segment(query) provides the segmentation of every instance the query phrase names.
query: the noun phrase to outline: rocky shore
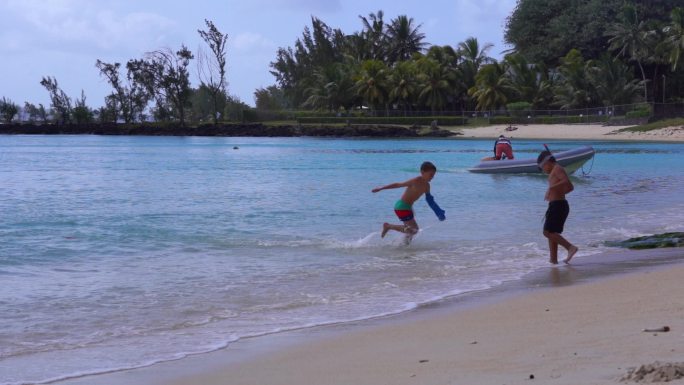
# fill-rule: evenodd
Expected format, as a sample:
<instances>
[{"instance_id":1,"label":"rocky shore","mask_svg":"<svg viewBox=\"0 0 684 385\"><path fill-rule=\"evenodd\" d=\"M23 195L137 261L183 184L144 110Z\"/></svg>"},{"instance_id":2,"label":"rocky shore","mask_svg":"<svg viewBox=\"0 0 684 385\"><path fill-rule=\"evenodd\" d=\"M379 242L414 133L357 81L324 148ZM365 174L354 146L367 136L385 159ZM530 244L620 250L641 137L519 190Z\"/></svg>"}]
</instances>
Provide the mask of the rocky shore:
<instances>
[{"instance_id":1,"label":"rocky shore","mask_svg":"<svg viewBox=\"0 0 684 385\"><path fill-rule=\"evenodd\" d=\"M445 137L459 135L448 130L416 126L410 127L391 125L354 125L344 126L322 125L265 125L261 123L247 123L243 124L228 124L191 126L148 124L88 124L80 125L26 124L0 124L0 134L47 135L135 135L158 136L215 136L238 137L296 137L303 136L326 137Z\"/></svg>"}]
</instances>

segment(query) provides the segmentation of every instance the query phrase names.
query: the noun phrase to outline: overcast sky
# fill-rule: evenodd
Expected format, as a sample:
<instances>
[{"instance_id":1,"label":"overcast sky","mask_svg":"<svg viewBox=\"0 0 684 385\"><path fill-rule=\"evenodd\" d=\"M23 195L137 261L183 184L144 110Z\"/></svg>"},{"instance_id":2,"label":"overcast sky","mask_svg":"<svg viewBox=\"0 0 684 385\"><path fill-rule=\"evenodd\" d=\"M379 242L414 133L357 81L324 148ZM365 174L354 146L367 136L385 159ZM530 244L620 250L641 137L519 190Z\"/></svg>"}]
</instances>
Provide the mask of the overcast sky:
<instances>
[{"instance_id":1,"label":"overcast sky","mask_svg":"<svg viewBox=\"0 0 684 385\"><path fill-rule=\"evenodd\" d=\"M249 105L254 105L253 93L255 89L272 85L275 81L269 70L279 47L290 47L302 33L305 26L311 26L311 16L318 17L331 27L349 34L362 29L359 16L383 10L385 23L399 15L411 16L426 36L426 42L435 45L456 45L472 35L482 43L495 44L489 55L499 58L504 50L503 31L506 19L515 7L516 0L431 0L413 1L379 0L204 0L185 1L157 0L0 0L0 97L6 97L23 107L24 101L49 105L48 93L39 83L43 76L54 76L70 97L77 98L84 89L89 107L99 107L112 88L100 77L95 65L96 60L125 63L130 59L143 57L146 52L167 47L176 50L183 44L195 53L202 44L197 29L206 29L204 19L212 20L221 32L228 34L228 71L229 93L236 96ZM195 60L190 66L193 86L198 86Z\"/></svg>"}]
</instances>

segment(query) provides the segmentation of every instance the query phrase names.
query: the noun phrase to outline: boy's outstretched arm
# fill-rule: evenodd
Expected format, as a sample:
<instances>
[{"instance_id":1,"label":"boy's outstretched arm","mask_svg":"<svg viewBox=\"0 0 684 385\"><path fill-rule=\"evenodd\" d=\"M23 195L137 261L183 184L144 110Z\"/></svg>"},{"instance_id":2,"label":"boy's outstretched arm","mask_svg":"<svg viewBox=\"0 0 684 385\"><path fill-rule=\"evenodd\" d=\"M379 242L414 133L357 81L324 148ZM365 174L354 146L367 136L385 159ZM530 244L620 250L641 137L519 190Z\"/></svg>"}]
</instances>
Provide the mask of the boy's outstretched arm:
<instances>
[{"instance_id":1,"label":"boy's outstretched arm","mask_svg":"<svg viewBox=\"0 0 684 385\"><path fill-rule=\"evenodd\" d=\"M404 187L408 187L413 181L413 179L410 180L405 182L402 182L394 183L372 189L373 194L382 190L399 188Z\"/></svg>"}]
</instances>

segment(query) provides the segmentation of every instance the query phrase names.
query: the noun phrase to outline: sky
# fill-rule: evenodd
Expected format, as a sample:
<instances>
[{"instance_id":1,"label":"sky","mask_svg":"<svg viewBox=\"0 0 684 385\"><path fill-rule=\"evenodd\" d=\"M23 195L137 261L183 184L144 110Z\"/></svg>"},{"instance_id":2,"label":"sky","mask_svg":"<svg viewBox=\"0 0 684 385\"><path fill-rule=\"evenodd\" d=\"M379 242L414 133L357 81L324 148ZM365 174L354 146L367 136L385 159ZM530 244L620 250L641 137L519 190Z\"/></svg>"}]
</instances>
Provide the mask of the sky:
<instances>
[{"instance_id":1,"label":"sky","mask_svg":"<svg viewBox=\"0 0 684 385\"><path fill-rule=\"evenodd\" d=\"M195 54L204 44L196 30L206 30L205 19L210 19L221 32L227 34L228 92L249 105L254 105L254 90L276 84L268 65L275 60L278 47L292 47L306 26L310 26L312 16L320 19L332 28L338 28L348 35L363 29L359 16L383 10L385 23L400 15L411 17L425 35L428 44L456 46L469 37L476 37L481 44L490 43L494 45L489 54L498 59L508 47L502 42L506 19L514 9L517 0L428 0L418 1L374 0L202 0L187 1L159 0L0 0L0 11L3 21L0 27L0 97L6 97L22 107L25 101L49 106L49 95L40 82L43 77L54 76L62 89L73 99L79 98L83 89L89 106L95 108L103 105L105 96L111 93L111 87L100 75L95 63L97 59L109 63L120 62L123 67L128 60L143 58L146 52L168 48L175 52L183 44ZM191 86L198 86L197 63L196 59L190 64Z\"/></svg>"}]
</instances>

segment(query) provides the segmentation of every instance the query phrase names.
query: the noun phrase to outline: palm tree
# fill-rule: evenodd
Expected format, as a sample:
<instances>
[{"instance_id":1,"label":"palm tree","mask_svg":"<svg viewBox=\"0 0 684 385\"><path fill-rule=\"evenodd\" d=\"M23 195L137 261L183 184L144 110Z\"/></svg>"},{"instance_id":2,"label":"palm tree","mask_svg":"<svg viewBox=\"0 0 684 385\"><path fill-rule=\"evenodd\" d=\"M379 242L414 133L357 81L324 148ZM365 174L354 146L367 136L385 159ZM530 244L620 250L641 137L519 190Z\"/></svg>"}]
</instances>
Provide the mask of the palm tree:
<instances>
[{"instance_id":1,"label":"palm tree","mask_svg":"<svg viewBox=\"0 0 684 385\"><path fill-rule=\"evenodd\" d=\"M389 101L397 103L404 108L404 113L406 116L406 111L410 108L412 100L415 96L418 84L417 83L417 69L414 61L403 61L398 63L391 71L389 78Z\"/></svg>"},{"instance_id":2,"label":"palm tree","mask_svg":"<svg viewBox=\"0 0 684 385\"><path fill-rule=\"evenodd\" d=\"M452 88L448 98L451 103L453 103L454 109L463 108L468 102L467 88L461 68L460 64L462 60L461 52L453 49L453 47L447 45L445 46L433 46L429 48L425 56L436 61L450 72L449 80Z\"/></svg>"},{"instance_id":3,"label":"palm tree","mask_svg":"<svg viewBox=\"0 0 684 385\"><path fill-rule=\"evenodd\" d=\"M505 76L506 70L505 63L500 64L495 62L483 66L481 70L477 73L475 86L471 87L468 91L469 95L477 100L477 104L476 108L481 111L489 110L493 110L505 105L508 100L508 95L513 91L508 78Z\"/></svg>"},{"instance_id":4,"label":"palm tree","mask_svg":"<svg viewBox=\"0 0 684 385\"><path fill-rule=\"evenodd\" d=\"M669 52L668 58L669 62L672 66L672 70L676 71L679 62L684 51L684 8L678 7L671 11L671 22L662 29L665 34L665 39L662 44L667 53Z\"/></svg>"},{"instance_id":5,"label":"palm tree","mask_svg":"<svg viewBox=\"0 0 684 385\"><path fill-rule=\"evenodd\" d=\"M435 45L430 47L427 51L425 55L427 58L432 59L438 62L442 65L449 66L456 68L460 62L462 58L460 52L455 50L450 45L443 46L439 46Z\"/></svg>"},{"instance_id":6,"label":"palm tree","mask_svg":"<svg viewBox=\"0 0 684 385\"><path fill-rule=\"evenodd\" d=\"M452 83L454 80L453 72L448 67L442 66L436 61L426 58L421 58L418 62L418 67L420 72L419 77L420 82L418 99L425 105L430 107L433 115L434 115L437 109L442 110L447 104L449 100L449 96L452 90Z\"/></svg>"},{"instance_id":7,"label":"palm tree","mask_svg":"<svg viewBox=\"0 0 684 385\"><path fill-rule=\"evenodd\" d=\"M364 102L368 103L374 110L388 101L387 81L388 71L387 67L382 61L376 60L367 60L362 63L360 72L354 85L357 95L361 96Z\"/></svg>"},{"instance_id":8,"label":"palm tree","mask_svg":"<svg viewBox=\"0 0 684 385\"><path fill-rule=\"evenodd\" d=\"M391 21L386 30L386 37L389 48L388 51L388 60L390 64L399 61L404 61L410 59L413 54L420 52L425 48L426 44L424 41L426 35L419 31L421 25L414 26L414 18L409 18L405 15L401 15Z\"/></svg>"},{"instance_id":9,"label":"palm tree","mask_svg":"<svg viewBox=\"0 0 684 385\"><path fill-rule=\"evenodd\" d=\"M477 38L473 37L469 37L466 41L459 43L459 50L465 62L469 62L474 64L478 70L483 65L494 62L491 57L487 56L487 52L494 46L490 43L485 44L481 49Z\"/></svg>"},{"instance_id":10,"label":"palm tree","mask_svg":"<svg viewBox=\"0 0 684 385\"><path fill-rule=\"evenodd\" d=\"M644 61L649 57L649 45L647 38L649 31L644 21L639 20L636 7L632 5L626 5L623 9L622 18L621 22L611 24L607 29L605 33L610 38L608 41L610 45L609 48L612 51L617 51L617 56L624 56L636 62L641 72L642 76L644 91L644 99L648 100L646 76L643 66Z\"/></svg>"},{"instance_id":11,"label":"palm tree","mask_svg":"<svg viewBox=\"0 0 684 385\"><path fill-rule=\"evenodd\" d=\"M479 71L482 66L493 62L493 59L486 54L493 46L492 44L488 43L481 47L477 39L473 37L471 37L460 43L458 50L462 60L459 66L464 86L464 89L468 90L475 86L476 82L476 77Z\"/></svg>"},{"instance_id":12,"label":"palm tree","mask_svg":"<svg viewBox=\"0 0 684 385\"><path fill-rule=\"evenodd\" d=\"M578 50L572 49L566 56L561 59L561 65L558 69L558 78L554 87L554 103L558 105L562 109L566 109L581 108L590 106L595 98L593 86L588 79L588 66L581 54Z\"/></svg>"},{"instance_id":13,"label":"palm tree","mask_svg":"<svg viewBox=\"0 0 684 385\"><path fill-rule=\"evenodd\" d=\"M616 58L610 57L604 54L600 59L591 61L588 66L587 73L592 84L604 106L609 106L619 104L631 104L641 89L641 81L633 78L633 74L629 67Z\"/></svg>"},{"instance_id":14,"label":"palm tree","mask_svg":"<svg viewBox=\"0 0 684 385\"><path fill-rule=\"evenodd\" d=\"M343 63L336 63L326 67L318 68L314 71L312 83L305 91L306 99L302 106L320 110L337 111L340 107L347 109L353 107L355 101L354 86L351 74L352 70L350 66Z\"/></svg>"},{"instance_id":15,"label":"palm tree","mask_svg":"<svg viewBox=\"0 0 684 385\"><path fill-rule=\"evenodd\" d=\"M551 96L551 89L547 71L541 66L529 63L521 54L515 53L506 56L505 60L507 64L507 76L518 100L531 103L535 109L541 107Z\"/></svg>"},{"instance_id":16,"label":"palm tree","mask_svg":"<svg viewBox=\"0 0 684 385\"><path fill-rule=\"evenodd\" d=\"M376 13L370 13L368 17L359 16L364 27L362 34L366 44L367 54L363 59L366 60L385 60L386 56L385 31L385 25L383 19L384 14L382 10L380 10Z\"/></svg>"}]
</instances>

